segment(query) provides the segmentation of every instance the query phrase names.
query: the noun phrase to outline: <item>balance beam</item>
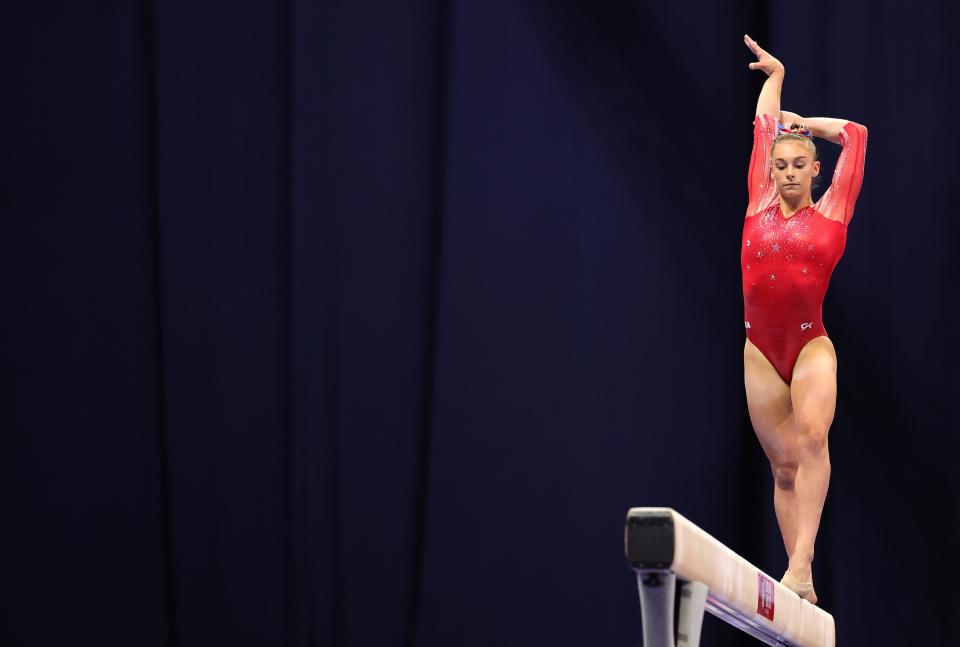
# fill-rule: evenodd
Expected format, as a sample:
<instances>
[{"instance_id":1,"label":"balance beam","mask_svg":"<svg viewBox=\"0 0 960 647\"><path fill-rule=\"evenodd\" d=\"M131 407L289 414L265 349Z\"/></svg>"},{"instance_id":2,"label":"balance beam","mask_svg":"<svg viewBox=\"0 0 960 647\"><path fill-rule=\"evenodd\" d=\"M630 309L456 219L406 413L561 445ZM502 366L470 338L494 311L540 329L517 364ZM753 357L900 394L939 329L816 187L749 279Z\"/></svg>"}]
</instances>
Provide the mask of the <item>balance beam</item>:
<instances>
[{"instance_id":1,"label":"balance beam","mask_svg":"<svg viewBox=\"0 0 960 647\"><path fill-rule=\"evenodd\" d=\"M645 647L674 647L678 645L698 646L704 610L770 645L787 645L797 647L835 647L835 624L832 615L801 598L672 509L642 507L628 510L625 532L625 552L630 567L636 571L640 593ZM675 620L675 588L680 587L679 611Z\"/></svg>"}]
</instances>

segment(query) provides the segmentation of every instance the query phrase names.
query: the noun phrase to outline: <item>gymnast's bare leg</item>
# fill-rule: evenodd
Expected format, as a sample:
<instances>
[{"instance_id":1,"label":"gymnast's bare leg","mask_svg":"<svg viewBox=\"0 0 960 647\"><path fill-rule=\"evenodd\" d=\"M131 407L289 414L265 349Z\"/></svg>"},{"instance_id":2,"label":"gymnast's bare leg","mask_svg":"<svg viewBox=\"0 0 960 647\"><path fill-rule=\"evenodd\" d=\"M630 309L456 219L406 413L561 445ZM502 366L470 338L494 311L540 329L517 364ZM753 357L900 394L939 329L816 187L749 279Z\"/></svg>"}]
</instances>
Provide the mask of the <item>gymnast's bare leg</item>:
<instances>
[{"instance_id":1,"label":"gymnast's bare leg","mask_svg":"<svg viewBox=\"0 0 960 647\"><path fill-rule=\"evenodd\" d=\"M833 344L827 337L817 337L806 344L796 362L791 385L787 385L769 362L748 339L745 344L744 353L745 386L751 422L770 463L774 478L774 496L775 510L788 558L788 571L802 582L812 582L812 564L815 542L830 478L830 466L827 437L835 413L837 360ZM816 604L817 597L814 591L805 598Z\"/></svg>"}]
</instances>

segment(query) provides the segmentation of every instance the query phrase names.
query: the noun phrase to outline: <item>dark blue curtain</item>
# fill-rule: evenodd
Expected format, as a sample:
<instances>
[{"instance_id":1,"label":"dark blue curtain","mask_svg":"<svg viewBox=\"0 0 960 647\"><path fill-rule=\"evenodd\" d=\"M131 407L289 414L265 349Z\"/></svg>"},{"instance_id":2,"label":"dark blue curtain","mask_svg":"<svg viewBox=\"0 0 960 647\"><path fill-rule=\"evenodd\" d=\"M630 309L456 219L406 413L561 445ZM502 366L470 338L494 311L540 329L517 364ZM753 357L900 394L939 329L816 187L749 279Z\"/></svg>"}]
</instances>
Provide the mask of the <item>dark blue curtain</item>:
<instances>
[{"instance_id":1,"label":"dark blue curtain","mask_svg":"<svg viewBox=\"0 0 960 647\"><path fill-rule=\"evenodd\" d=\"M638 645L642 633L635 582L623 559L622 526L628 507L672 506L773 575L787 565L773 513L772 478L746 414L742 377L742 306L738 260L754 108L762 79L740 37L748 32L786 63L783 107L804 115L850 118L871 129L864 186L823 314L839 355L839 405L831 436L833 475L815 560L817 590L844 644L948 644L960 509L957 320L956 132L949 99L957 52L955 3L843 3L654 3L638 1L187 2L180 0L75 3L0 1L0 253L3 281L0 431L0 623L3 645L293 645ZM742 645L745 635L707 618L704 645ZM828 178L837 147L820 142Z\"/></svg>"}]
</instances>

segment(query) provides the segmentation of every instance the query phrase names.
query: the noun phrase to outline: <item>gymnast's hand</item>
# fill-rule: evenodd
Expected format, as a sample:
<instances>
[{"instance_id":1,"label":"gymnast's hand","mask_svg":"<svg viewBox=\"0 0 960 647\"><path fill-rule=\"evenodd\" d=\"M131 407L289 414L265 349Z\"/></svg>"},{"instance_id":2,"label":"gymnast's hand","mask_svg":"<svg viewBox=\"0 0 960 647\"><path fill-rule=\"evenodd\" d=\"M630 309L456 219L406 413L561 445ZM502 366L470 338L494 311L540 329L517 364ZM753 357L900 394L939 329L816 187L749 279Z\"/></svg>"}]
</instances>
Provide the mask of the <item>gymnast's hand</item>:
<instances>
[{"instance_id":1,"label":"gymnast's hand","mask_svg":"<svg viewBox=\"0 0 960 647\"><path fill-rule=\"evenodd\" d=\"M748 64L751 70L761 69L769 76L775 72L784 73L784 67L782 63L768 52L760 47L752 38L745 34L744 41L747 46L757 57L759 61Z\"/></svg>"}]
</instances>

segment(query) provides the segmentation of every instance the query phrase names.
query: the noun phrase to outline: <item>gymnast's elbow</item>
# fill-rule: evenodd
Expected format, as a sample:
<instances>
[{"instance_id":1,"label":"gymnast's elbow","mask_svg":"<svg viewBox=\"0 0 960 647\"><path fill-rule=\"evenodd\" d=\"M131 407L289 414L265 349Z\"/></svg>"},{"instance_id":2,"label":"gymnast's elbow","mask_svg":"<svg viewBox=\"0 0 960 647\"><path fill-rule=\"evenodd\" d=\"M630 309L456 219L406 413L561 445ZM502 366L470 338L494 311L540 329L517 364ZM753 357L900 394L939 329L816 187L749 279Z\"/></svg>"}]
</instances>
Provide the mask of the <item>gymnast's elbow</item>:
<instances>
[{"instance_id":1,"label":"gymnast's elbow","mask_svg":"<svg viewBox=\"0 0 960 647\"><path fill-rule=\"evenodd\" d=\"M868 136L868 128L864 125L860 123L853 121L848 121L846 126L858 133L862 139L866 140Z\"/></svg>"}]
</instances>

